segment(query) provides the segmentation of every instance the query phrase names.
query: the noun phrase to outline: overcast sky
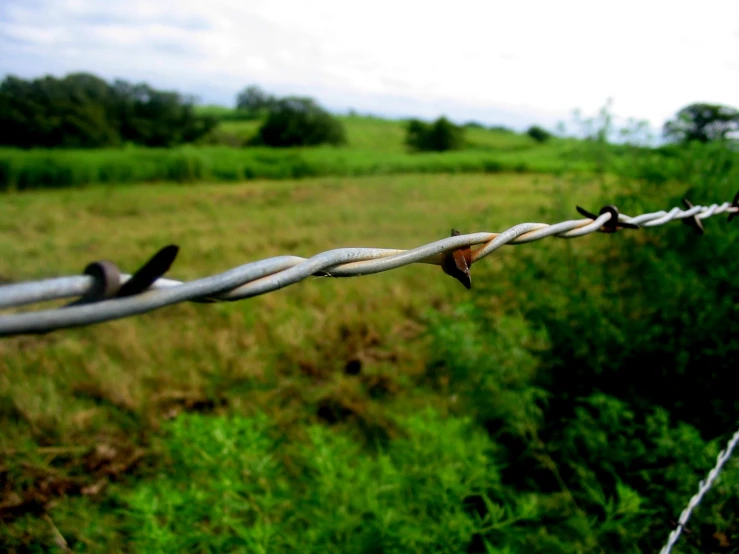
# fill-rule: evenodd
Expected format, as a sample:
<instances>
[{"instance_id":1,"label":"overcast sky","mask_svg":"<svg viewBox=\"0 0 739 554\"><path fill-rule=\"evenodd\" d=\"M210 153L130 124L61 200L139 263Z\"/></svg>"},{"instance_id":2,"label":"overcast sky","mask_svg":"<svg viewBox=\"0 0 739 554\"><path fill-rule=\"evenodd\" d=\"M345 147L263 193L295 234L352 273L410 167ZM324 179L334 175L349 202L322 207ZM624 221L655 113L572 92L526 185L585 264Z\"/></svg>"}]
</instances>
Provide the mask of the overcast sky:
<instances>
[{"instance_id":1,"label":"overcast sky","mask_svg":"<svg viewBox=\"0 0 739 554\"><path fill-rule=\"evenodd\" d=\"M237 91L253 82L277 94L307 94L337 112L349 109L393 116L435 117L444 113L459 121L474 120L523 127L536 122L551 127L577 109L592 115L611 97L617 115L647 120L657 128L685 104L701 101L739 106L739 0L667 1L633 0L607 1L429 1L378 0L360 2L345 0L177 0L0 0L0 73L29 78L49 74L60 76L73 71L89 71L107 79L122 78L197 95L203 102L232 105Z\"/></svg>"}]
</instances>

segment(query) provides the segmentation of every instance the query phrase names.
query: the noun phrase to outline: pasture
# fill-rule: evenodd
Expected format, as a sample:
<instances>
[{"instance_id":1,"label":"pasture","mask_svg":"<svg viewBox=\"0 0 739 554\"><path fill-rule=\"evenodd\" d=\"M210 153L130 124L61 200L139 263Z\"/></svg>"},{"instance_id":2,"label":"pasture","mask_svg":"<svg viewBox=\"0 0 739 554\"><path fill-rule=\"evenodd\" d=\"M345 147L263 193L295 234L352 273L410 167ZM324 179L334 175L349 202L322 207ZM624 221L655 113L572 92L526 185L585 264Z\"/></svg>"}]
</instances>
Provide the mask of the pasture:
<instances>
[{"instance_id":1,"label":"pasture","mask_svg":"<svg viewBox=\"0 0 739 554\"><path fill-rule=\"evenodd\" d=\"M90 327L0 340L0 542L11 552L62 550L65 543L73 552L532 552L637 552L659 548L671 528L670 523L710 466L736 413L729 380L736 345L729 289L737 231L713 220L707 237L692 237L682 225L568 241L553 239L504 249L473 266L470 292L435 266L419 265L356 279L315 278L261 297L230 304L172 306L153 313ZM215 183L100 186L6 194L0 206L0 278L9 282L78 273L92 260L109 259L132 271L160 247L174 242L182 249L168 276L188 280L282 253L307 256L333 248L353 246L409 248L448 236L450 231L499 231L525 221L553 222L577 217L575 204L594 208L615 198L626 213L669 208L683 190L682 182L647 188L609 176L439 173ZM732 462L705 511L706 537L684 541L684 552L700 552L736 531L737 464ZM705 202L725 199L730 185L712 182L693 190ZM679 332L686 320L702 322L688 334ZM649 359L653 386L640 366ZM707 363L716 370L711 377L699 370Z\"/></svg>"},{"instance_id":2,"label":"pasture","mask_svg":"<svg viewBox=\"0 0 739 554\"><path fill-rule=\"evenodd\" d=\"M460 151L440 153L409 153L405 145L405 122L357 116L340 118L346 129L348 143L341 147L324 146L283 149L244 146L257 132L260 121L223 120L213 134L198 144L167 148L138 147L89 149L30 149L0 148L0 191L79 187L100 184L111 186L147 183L176 182L182 183L217 182L237 182L256 179L291 179L304 177L390 175L414 173L482 173L521 172L545 173L588 169L593 165L572 154L578 142L566 139L558 139L546 144L538 144L526 135L488 129L470 128L466 131L466 147Z\"/></svg>"},{"instance_id":3,"label":"pasture","mask_svg":"<svg viewBox=\"0 0 739 554\"><path fill-rule=\"evenodd\" d=\"M5 406L0 446L20 482L33 481L39 471L62 471L74 476L83 471L87 449L109 449L124 457L139 450L145 453L145 466L157 467L159 426L178 412L190 410L245 415L264 413L288 433L300 435L301 428L326 416L324 406L351 406L360 422L371 427L391 424L389 411L401 414L445 401L415 392L414 381L424 374L429 355L425 326L431 311L448 310L469 299L469 292L435 266L420 265L372 276L342 280L319 278L251 301L214 305L177 305L152 314L88 328L58 332L46 336L11 338L0 342L0 396ZM170 274L175 278L190 279L219 272L245 262L286 253L304 256L343 246L407 248L448 236L451 226L468 231L501 229L546 213L548 198L559 184L551 177L508 175L487 176L413 175L392 177L336 178L223 185L209 183L185 187L175 185L40 192L6 196L0 207L2 278L9 281L78 273L90 260L109 259L130 270L158 248L171 242L182 250ZM117 528L94 523L116 515L81 507L78 500L64 500L66 516L56 522L66 538L104 550L108 540L115 540ZM503 282L516 265L516 253L512 247L473 267L474 285L489 280ZM362 377L347 375L346 367L359 363ZM94 526L93 537L77 534ZM15 535L19 528L4 528L5 534ZM95 484L93 471L86 486Z\"/></svg>"}]
</instances>

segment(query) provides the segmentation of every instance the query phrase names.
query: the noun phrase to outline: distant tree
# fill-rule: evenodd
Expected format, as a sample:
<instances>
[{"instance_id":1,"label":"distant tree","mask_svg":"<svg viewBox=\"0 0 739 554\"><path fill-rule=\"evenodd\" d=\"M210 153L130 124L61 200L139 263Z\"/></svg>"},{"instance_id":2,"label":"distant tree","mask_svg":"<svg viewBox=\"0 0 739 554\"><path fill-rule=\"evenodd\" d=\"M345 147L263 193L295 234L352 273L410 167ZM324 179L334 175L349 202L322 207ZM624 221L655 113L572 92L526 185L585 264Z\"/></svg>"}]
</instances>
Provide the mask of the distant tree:
<instances>
[{"instance_id":1,"label":"distant tree","mask_svg":"<svg viewBox=\"0 0 739 554\"><path fill-rule=\"evenodd\" d=\"M269 94L256 85L251 85L239 93L236 100L236 109L240 111L249 113L250 115L259 116L263 115L277 104L277 98Z\"/></svg>"},{"instance_id":2,"label":"distant tree","mask_svg":"<svg viewBox=\"0 0 739 554\"><path fill-rule=\"evenodd\" d=\"M421 151L444 151L461 149L464 145L464 128L455 125L443 116L431 124L423 122L419 120L413 119L408 122L406 143L412 150Z\"/></svg>"},{"instance_id":3,"label":"distant tree","mask_svg":"<svg viewBox=\"0 0 739 554\"><path fill-rule=\"evenodd\" d=\"M172 92L158 91L145 84L130 84L123 81L117 81L113 84L116 95L121 134L124 141L151 146L168 147L193 141L207 133L217 125L217 117L210 115L197 116L194 107L195 99Z\"/></svg>"},{"instance_id":4,"label":"distant tree","mask_svg":"<svg viewBox=\"0 0 739 554\"><path fill-rule=\"evenodd\" d=\"M527 135L539 143L543 143L547 141L552 137L551 133L550 133L541 127L537 126L531 126L527 131Z\"/></svg>"},{"instance_id":5,"label":"distant tree","mask_svg":"<svg viewBox=\"0 0 739 554\"><path fill-rule=\"evenodd\" d=\"M126 142L155 146L170 146L195 140L213 128L217 122L215 118L194 114L194 99L171 92L158 91L144 84L133 85L120 80L111 85L96 76L78 72L59 79L49 76L29 81L10 76L0 82L0 144L25 148L38 147L76 147L87 148L113 146Z\"/></svg>"},{"instance_id":6,"label":"distant tree","mask_svg":"<svg viewBox=\"0 0 739 554\"><path fill-rule=\"evenodd\" d=\"M115 145L121 142L121 138L116 125L113 100L109 86L103 81L94 76L86 74L73 74L61 79L48 77L27 81L11 76L6 77L0 85L0 144L29 148L34 146L49 147L59 146L72 147L89 147Z\"/></svg>"},{"instance_id":7,"label":"distant tree","mask_svg":"<svg viewBox=\"0 0 739 554\"><path fill-rule=\"evenodd\" d=\"M474 121L469 121L464 124L464 127L467 128L480 129L484 129L485 127L482 123L472 120Z\"/></svg>"},{"instance_id":8,"label":"distant tree","mask_svg":"<svg viewBox=\"0 0 739 554\"><path fill-rule=\"evenodd\" d=\"M502 125L495 125L490 127L489 126L489 130L497 132L506 133L514 133L515 131L509 128Z\"/></svg>"},{"instance_id":9,"label":"distant tree","mask_svg":"<svg viewBox=\"0 0 739 554\"><path fill-rule=\"evenodd\" d=\"M716 104L694 103L683 108L677 113L674 119L665 123L663 130L663 136L669 140L685 143L695 141L703 143L731 138L731 134L739 132L739 111L731 107Z\"/></svg>"},{"instance_id":10,"label":"distant tree","mask_svg":"<svg viewBox=\"0 0 739 554\"><path fill-rule=\"evenodd\" d=\"M311 146L322 144L340 145L346 142L345 131L340 121L317 104L313 99L300 97L286 97L276 101L269 111L267 118L259 130L258 140L263 144L276 147Z\"/></svg>"}]
</instances>

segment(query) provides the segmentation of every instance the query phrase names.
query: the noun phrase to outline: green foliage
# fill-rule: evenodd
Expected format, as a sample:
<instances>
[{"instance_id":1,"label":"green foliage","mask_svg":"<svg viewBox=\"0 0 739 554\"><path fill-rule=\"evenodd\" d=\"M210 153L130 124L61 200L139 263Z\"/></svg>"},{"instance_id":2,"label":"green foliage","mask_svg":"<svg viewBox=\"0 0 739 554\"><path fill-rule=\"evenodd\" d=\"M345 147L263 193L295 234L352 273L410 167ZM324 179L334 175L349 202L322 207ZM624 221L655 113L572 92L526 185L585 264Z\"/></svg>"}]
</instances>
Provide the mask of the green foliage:
<instances>
[{"instance_id":1,"label":"green foliage","mask_svg":"<svg viewBox=\"0 0 739 554\"><path fill-rule=\"evenodd\" d=\"M131 545L141 552L227 551L268 552L279 538L282 525L279 520L271 521L270 513L289 501L286 477L275 456L276 441L268 435L269 425L264 417L252 419L235 418L229 419L194 417L176 419L171 426L172 435L169 444L170 465L150 482L143 482L127 495L131 516L128 521L132 538Z\"/></svg>"},{"instance_id":2,"label":"green foliage","mask_svg":"<svg viewBox=\"0 0 739 554\"><path fill-rule=\"evenodd\" d=\"M739 405L728 387L733 375L733 361L739 353L739 344L734 338L739 330L736 324L733 277L739 269L739 264L731 253L737 246L737 234L728 229L721 238L703 238L687 233L684 227L671 226L643 241L625 236L621 239L617 258L614 251L595 259L558 251L543 263L565 263L569 271L559 273L548 271L545 285L527 293L528 317L548 327L553 347L546 359L549 380L555 388L567 386L571 392L559 395L562 402L600 390L628 400L640 408L662 406L678 418L692 423L709 437L724 431L736 424L734 414ZM571 301L573 273L586 280L597 295L583 291L583 300L574 314ZM729 187L722 190L698 190L693 197L714 199L731 198ZM531 283L528 275L519 286L530 289ZM679 205L679 197L674 197L671 205ZM696 413L696 405L704 408Z\"/></svg>"},{"instance_id":3,"label":"green foliage","mask_svg":"<svg viewBox=\"0 0 739 554\"><path fill-rule=\"evenodd\" d=\"M460 127L453 124L446 117L441 117L431 124L415 119L408 121L406 143L412 150L419 151L433 151L442 152L452 150L460 150L464 145L464 127Z\"/></svg>"},{"instance_id":4,"label":"green foliage","mask_svg":"<svg viewBox=\"0 0 739 554\"><path fill-rule=\"evenodd\" d=\"M323 144L338 146L346 143L345 131L340 121L318 105L314 100L308 98L288 97L277 100L269 109L268 116L259 131L259 143L274 147L317 146Z\"/></svg>"},{"instance_id":5,"label":"green foliage","mask_svg":"<svg viewBox=\"0 0 739 554\"><path fill-rule=\"evenodd\" d=\"M446 383L443 393L450 396L453 411L474 414L502 450L498 454L504 492L489 490L483 500L494 504L501 497L520 499L533 495L539 508L526 523L527 533L509 535L518 547L513 551L580 552L634 552L657 551L671 530L665 522L675 519L695 489L697 481L712 466L720 445L716 440L706 441L695 426L680 421L676 410L643 404L638 399L606 386L584 389L580 384L598 370L585 361L567 366L568 375L555 380L549 374L549 352L559 352L561 336L548 327L546 333L534 329L539 318L534 314L492 318L480 309L464 306L450 317L437 316L430 327L434 352L428 375L433 381ZM581 293L571 279L569 296L554 299L550 288L540 286L538 303L543 309L561 301L569 309L566 317L560 314L557 324L565 328L584 315L587 309L570 299ZM730 533L736 500L731 493L715 502L713 517L703 522L713 530ZM561 348L582 349L595 337L597 329L585 336L578 326L581 344L569 341ZM713 407L697 403L692 406L693 413L711 414ZM488 543L501 546L499 533L482 534ZM523 281L529 291L536 288L530 280L539 269L534 269ZM630 381L629 368L621 365L619 378ZM580 268L587 280L596 270ZM734 483L733 472L723 476L727 483ZM551 334L551 351L546 335Z\"/></svg>"},{"instance_id":6,"label":"green foliage","mask_svg":"<svg viewBox=\"0 0 739 554\"><path fill-rule=\"evenodd\" d=\"M527 130L526 134L539 143L543 143L548 141L552 135L546 130L539 126L532 126Z\"/></svg>"},{"instance_id":7,"label":"green foliage","mask_svg":"<svg viewBox=\"0 0 739 554\"><path fill-rule=\"evenodd\" d=\"M538 360L531 352L547 349L547 335L539 330L533 329L527 321L517 316L509 316L488 320L484 312L469 305L463 305L450 317L434 316L431 326L433 364L430 368L430 375L436 382L441 379L457 398L455 402L462 413L472 415L486 428L523 436L532 430L525 427L540 421L542 404L546 399L546 391L530 386L538 368Z\"/></svg>"},{"instance_id":8,"label":"green foliage","mask_svg":"<svg viewBox=\"0 0 739 554\"><path fill-rule=\"evenodd\" d=\"M179 552L184 551L307 552L588 552L600 550L626 552L653 550L668 534L663 522L665 505L680 503L692 484L684 476L699 472L716 452L715 443L707 447L690 426L672 427L664 410L638 418L625 403L604 395L595 395L577 402L573 419L551 423L532 421L532 429L550 433L558 446L547 453L539 444L524 453L504 445L512 440L494 440L467 417L442 417L428 409L400 419L404 435L374 454L344 433L318 425L307 426L305 441L290 441L265 416L220 418L183 415L168 425L164 466L155 477L142 481L118 498L126 507L125 530L135 551ZM512 430L521 426L514 420L529 417L514 407L502 414L502 423ZM561 476L567 489L551 489L552 471ZM475 338L495 335L479 327ZM526 402L524 388L510 394ZM555 465L554 469L541 463L542 456Z\"/></svg>"},{"instance_id":9,"label":"green foliage","mask_svg":"<svg viewBox=\"0 0 739 554\"><path fill-rule=\"evenodd\" d=\"M739 112L734 108L722 105L702 103L695 103L682 108L676 115L674 119L665 123L663 130L664 137L673 141L687 143L696 141L702 143L725 140L733 135L739 135Z\"/></svg>"},{"instance_id":10,"label":"green foliage","mask_svg":"<svg viewBox=\"0 0 739 554\"><path fill-rule=\"evenodd\" d=\"M158 91L144 84L131 84L120 80L110 84L90 74L71 74L62 79L50 77L27 81L9 75L0 85L0 144L25 148L40 147L88 148L120 145L126 143L166 147L195 141L215 127L217 120L210 116L202 116L195 113L193 100L173 92Z\"/></svg>"},{"instance_id":11,"label":"green foliage","mask_svg":"<svg viewBox=\"0 0 739 554\"><path fill-rule=\"evenodd\" d=\"M247 87L238 94L236 100L236 112L250 118L258 118L263 116L277 106L278 100L277 98L269 94L256 85L252 85Z\"/></svg>"},{"instance_id":12,"label":"green foliage","mask_svg":"<svg viewBox=\"0 0 739 554\"><path fill-rule=\"evenodd\" d=\"M183 415L169 426L168 467L152 480L140 483L123 499L129 505L131 544L141 552L223 551L268 552L459 552L465 550L485 527L503 526L527 512L512 513L500 507L481 519L464 501L489 489L500 487L499 475L491 464L496 449L487 436L464 419L443 419L428 410L402 420L407 437L393 441L388 449L373 456L347 435L316 425L308 427L306 443L288 444L266 418L213 418Z\"/></svg>"}]
</instances>

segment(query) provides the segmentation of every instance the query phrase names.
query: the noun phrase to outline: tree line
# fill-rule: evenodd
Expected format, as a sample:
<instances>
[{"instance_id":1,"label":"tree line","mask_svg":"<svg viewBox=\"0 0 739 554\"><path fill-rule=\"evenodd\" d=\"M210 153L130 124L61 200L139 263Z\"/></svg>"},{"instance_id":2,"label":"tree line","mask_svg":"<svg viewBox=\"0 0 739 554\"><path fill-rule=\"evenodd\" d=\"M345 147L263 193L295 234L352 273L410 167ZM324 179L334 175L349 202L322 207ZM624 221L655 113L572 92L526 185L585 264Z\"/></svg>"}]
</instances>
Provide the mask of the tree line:
<instances>
[{"instance_id":1,"label":"tree line","mask_svg":"<svg viewBox=\"0 0 739 554\"><path fill-rule=\"evenodd\" d=\"M112 147L129 143L153 147L169 147L198 141L215 129L221 119L219 115L197 112L194 97L155 89L144 83L133 84L119 79L109 83L89 73L76 73L60 78L50 76L29 80L8 76L0 84L0 145L28 148L36 147L85 148ZM276 147L313 146L324 144L339 146L347 142L345 129L341 121L311 98L295 96L279 98L252 84L237 94L234 113L240 119L257 119L263 121L256 136L249 144ZM668 141L676 143L725 141L739 138L739 112L733 108L716 104L697 103L684 107L663 127L663 135ZM464 148L464 129L479 124L455 125L444 116L430 123L411 118L406 124L406 144L411 151L444 151ZM536 142L543 143L551 138L551 133L538 126L531 126L526 133Z\"/></svg>"},{"instance_id":2,"label":"tree line","mask_svg":"<svg viewBox=\"0 0 739 554\"><path fill-rule=\"evenodd\" d=\"M131 143L155 147L167 147L195 141L219 124L216 118L196 114L194 98L174 92L157 90L144 83L135 84L120 80L109 83L91 74L76 73L60 78L49 76L27 81L10 75L0 83L0 144L24 148L37 147L88 148L115 146Z\"/></svg>"}]
</instances>

